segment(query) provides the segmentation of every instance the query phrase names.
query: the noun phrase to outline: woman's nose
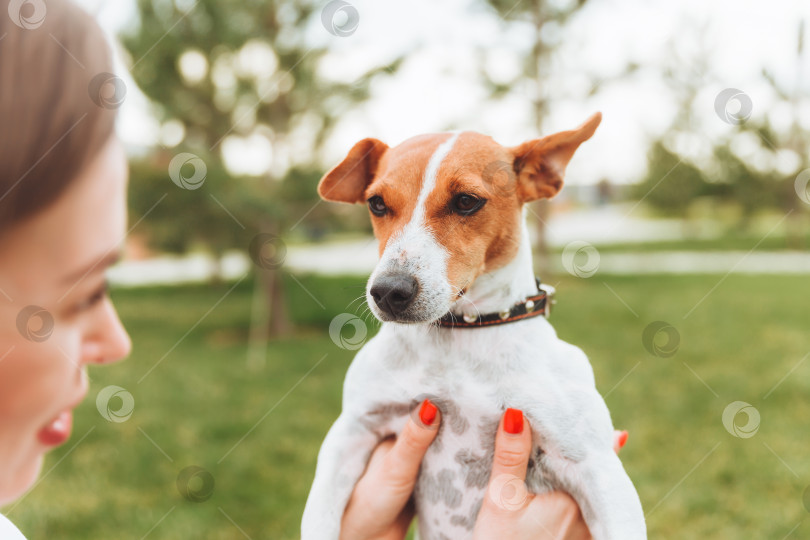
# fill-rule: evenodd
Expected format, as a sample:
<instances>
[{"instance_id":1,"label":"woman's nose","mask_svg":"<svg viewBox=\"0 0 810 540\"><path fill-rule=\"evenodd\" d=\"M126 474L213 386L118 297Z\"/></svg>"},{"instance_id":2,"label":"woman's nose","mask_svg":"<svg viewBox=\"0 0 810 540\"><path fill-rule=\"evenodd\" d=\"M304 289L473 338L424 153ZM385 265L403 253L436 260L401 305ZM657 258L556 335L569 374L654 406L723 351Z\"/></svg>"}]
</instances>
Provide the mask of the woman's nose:
<instances>
[{"instance_id":1,"label":"woman's nose","mask_svg":"<svg viewBox=\"0 0 810 540\"><path fill-rule=\"evenodd\" d=\"M89 363L104 364L119 361L130 354L132 344L129 336L122 324L112 303L109 299L105 299L97 317L93 318L83 346L82 359L83 363Z\"/></svg>"}]
</instances>

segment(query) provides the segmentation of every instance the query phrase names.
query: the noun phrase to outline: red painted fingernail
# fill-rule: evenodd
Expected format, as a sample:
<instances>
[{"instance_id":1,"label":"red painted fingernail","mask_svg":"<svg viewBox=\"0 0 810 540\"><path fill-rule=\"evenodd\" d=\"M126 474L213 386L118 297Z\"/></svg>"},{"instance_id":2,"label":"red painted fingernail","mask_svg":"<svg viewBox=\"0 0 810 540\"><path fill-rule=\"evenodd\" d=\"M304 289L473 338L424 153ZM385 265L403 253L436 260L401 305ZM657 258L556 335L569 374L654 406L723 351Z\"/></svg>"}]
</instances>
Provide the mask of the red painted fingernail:
<instances>
[{"instance_id":1,"label":"red painted fingernail","mask_svg":"<svg viewBox=\"0 0 810 540\"><path fill-rule=\"evenodd\" d=\"M422 423L429 427L432 424L436 417L437 411L437 407L431 402L427 399L425 399L422 404L420 409L419 416Z\"/></svg>"},{"instance_id":2,"label":"red painted fingernail","mask_svg":"<svg viewBox=\"0 0 810 540\"><path fill-rule=\"evenodd\" d=\"M504 429L507 433L514 434L520 434L523 430L523 413L520 409L507 408L504 417Z\"/></svg>"},{"instance_id":3,"label":"red painted fingernail","mask_svg":"<svg viewBox=\"0 0 810 540\"><path fill-rule=\"evenodd\" d=\"M624 430L620 432L618 439L618 444L619 448L621 448L625 445L628 438L628 431Z\"/></svg>"}]
</instances>

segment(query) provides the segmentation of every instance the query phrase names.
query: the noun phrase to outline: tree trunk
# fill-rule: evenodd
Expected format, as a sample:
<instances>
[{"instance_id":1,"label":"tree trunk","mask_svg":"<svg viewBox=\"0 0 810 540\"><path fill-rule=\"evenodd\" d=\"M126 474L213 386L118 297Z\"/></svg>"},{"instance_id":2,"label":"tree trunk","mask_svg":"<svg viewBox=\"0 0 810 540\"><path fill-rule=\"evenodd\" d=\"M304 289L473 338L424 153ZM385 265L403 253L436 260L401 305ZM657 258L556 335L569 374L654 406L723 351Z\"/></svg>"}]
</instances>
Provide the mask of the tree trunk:
<instances>
[{"instance_id":1,"label":"tree trunk","mask_svg":"<svg viewBox=\"0 0 810 540\"><path fill-rule=\"evenodd\" d=\"M266 361L266 352L270 329L269 322L269 304L265 290L264 277L262 273L257 273L254 277L254 288L252 297L247 359L247 368L251 371L258 371L264 368Z\"/></svg>"},{"instance_id":2,"label":"tree trunk","mask_svg":"<svg viewBox=\"0 0 810 540\"><path fill-rule=\"evenodd\" d=\"M282 273L280 269L264 271L269 309L269 337L277 337L285 335L291 331L292 327L286 308L286 296L283 284Z\"/></svg>"},{"instance_id":3,"label":"tree trunk","mask_svg":"<svg viewBox=\"0 0 810 540\"><path fill-rule=\"evenodd\" d=\"M288 334L292 328L286 308L286 296L283 283L282 267L276 268L259 268L257 271L261 274L264 290L266 294L269 318L268 325L268 335L270 338L277 337ZM261 232L276 235L279 228L266 219L261 224Z\"/></svg>"},{"instance_id":4,"label":"tree trunk","mask_svg":"<svg viewBox=\"0 0 810 540\"><path fill-rule=\"evenodd\" d=\"M216 251L212 254L211 271L209 278L209 285L215 287L223 284L225 280L223 273L222 254Z\"/></svg>"},{"instance_id":5,"label":"tree trunk","mask_svg":"<svg viewBox=\"0 0 810 540\"><path fill-rule=\"evenodd\" d=\"M550 247L548 242L546 225L550 217L550 201L546 199L538 201L535 205L535 212L539 218L537 219L536 230L537 235L536 242L536 249L537 271L540 277L545 281L551 280L553 270L551 262Z\"/></svg>"}]
</instances>

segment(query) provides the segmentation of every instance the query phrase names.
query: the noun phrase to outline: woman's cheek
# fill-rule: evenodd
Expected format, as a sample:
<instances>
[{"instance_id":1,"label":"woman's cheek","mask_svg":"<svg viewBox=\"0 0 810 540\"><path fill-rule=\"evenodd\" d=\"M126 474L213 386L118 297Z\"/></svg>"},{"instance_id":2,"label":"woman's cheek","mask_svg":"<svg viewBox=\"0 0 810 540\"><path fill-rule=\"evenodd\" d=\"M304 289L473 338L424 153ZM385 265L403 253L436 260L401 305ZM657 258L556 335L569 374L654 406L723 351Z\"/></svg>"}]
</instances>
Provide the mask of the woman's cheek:
<instances>
[{"instance_id":1,"label":"woman's cheek","mask_svg":"<svg viewBox=\"0 0 810 540\"><path fill-rule=\"evenodd\" d=\"M15 341L10 351L0 363L0 415L4 420L3 424L14 427L18 432L16 439L27 436L35 436L37 430L50 420L53 415L59 412L59 407L69 403L70 397L76 385L77 360L71 360L66 356L77 357L71 350L76 348L59 332L55 332L48 340L39 343L30 341L21 337Z\"/></svg>"},{"instance_id":2,"label":"woman's cheek","mask_svg":"<svg viewBox=\"0 0 810 540\"><path fill-rule=\"evenodd\" d=\"M58 359L52 358L52 346L28 342L23 339L10 340L3 336L0 342L8 351L0 363L0 460L3 466L0 472L0 503L13 500L30 487L38 475L46 449L38 442L37 433L46 422L49 408L53 406L54 395L62 391L57 378L65 375L64 371L54 364Z\"/></svg>"}]
</instances>

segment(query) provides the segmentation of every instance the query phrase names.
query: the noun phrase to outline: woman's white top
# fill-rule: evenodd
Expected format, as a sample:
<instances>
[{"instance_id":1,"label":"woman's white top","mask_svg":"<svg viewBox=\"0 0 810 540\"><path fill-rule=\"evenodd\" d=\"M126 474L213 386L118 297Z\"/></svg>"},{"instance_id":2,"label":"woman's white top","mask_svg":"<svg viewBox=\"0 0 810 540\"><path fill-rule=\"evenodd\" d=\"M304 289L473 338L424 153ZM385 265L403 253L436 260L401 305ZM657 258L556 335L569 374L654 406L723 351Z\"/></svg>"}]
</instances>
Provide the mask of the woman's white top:
<instances>
[{"instance_id":1,"label":"woman's white top","mask_svg":"<svg viewBox=\"0 0 810 540\"><path fill-rule=\"evenodd\" d=\"M0 540L25 540L25 538L19 530L4 516L0 513Z\"/></svg>"}]
</instances>

